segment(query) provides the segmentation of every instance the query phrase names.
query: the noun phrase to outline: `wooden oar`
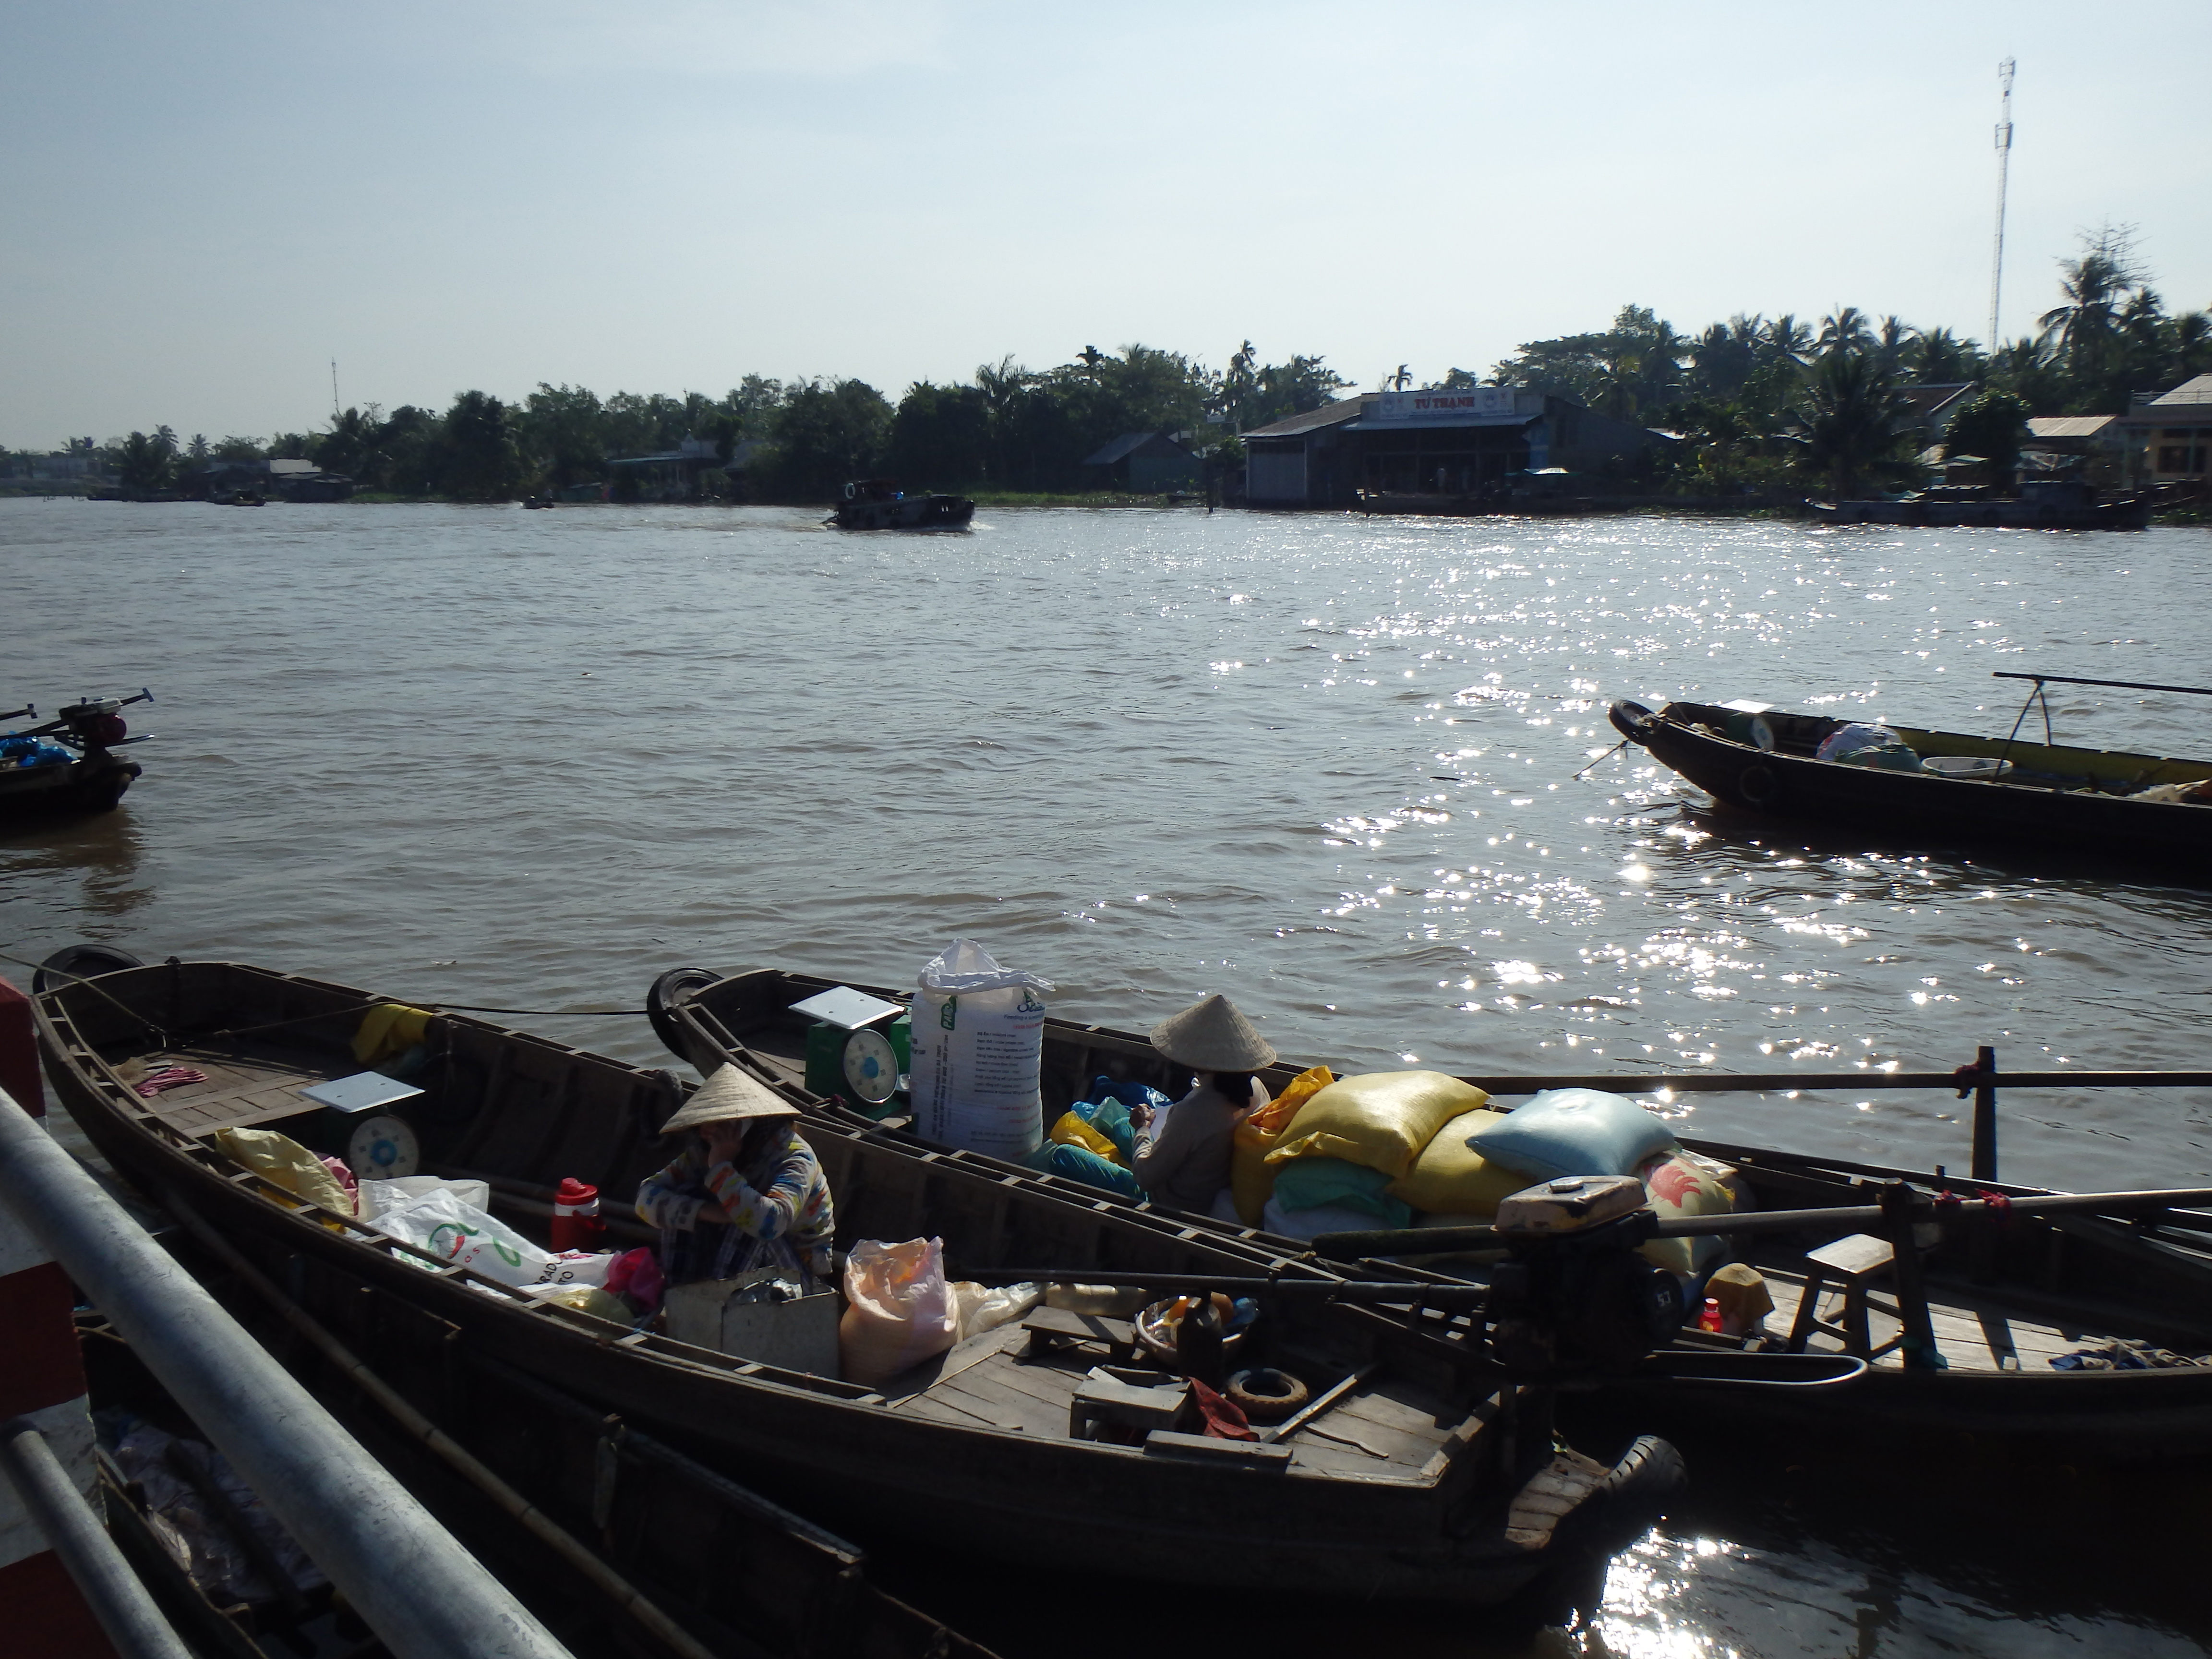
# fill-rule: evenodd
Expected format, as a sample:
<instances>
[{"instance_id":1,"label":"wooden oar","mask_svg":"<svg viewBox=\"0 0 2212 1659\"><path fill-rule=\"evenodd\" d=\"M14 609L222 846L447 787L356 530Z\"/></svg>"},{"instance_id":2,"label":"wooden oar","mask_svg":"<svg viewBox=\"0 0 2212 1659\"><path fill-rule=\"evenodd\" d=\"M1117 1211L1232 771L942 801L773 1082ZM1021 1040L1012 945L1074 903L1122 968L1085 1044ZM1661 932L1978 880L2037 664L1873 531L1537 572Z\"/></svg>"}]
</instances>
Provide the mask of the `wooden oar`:
<instances>
[{"instance_id":1,"label":"wooden oar","mask_svg":"<svg viewBox=\"0 0 2212 1659\"><path fill-rule=\"evenodd\" d=\"M1915 1195L1911 1206L1916 1218L1997 1212L2027 1216L2069 1212L2137 1212L2212 1205L2212 1188L2087 1194L2057 1194L2001 1200L1972 1199L1941 1203L1926 1195ZM1462 1227L1347 1231L1319 1235L1310 1241L1314 1255L1328 1261L1352 1261L1364 1256L1436 1254L1500 1248L1513 1241L1490 1224ZM1657 1221L1654 1237L1690 1237L1804 1230L1830 1225L1860 1226L1884 1221L1886 1212L1876 1205L1720 1215Z\"/></svg>"}]
</instances>

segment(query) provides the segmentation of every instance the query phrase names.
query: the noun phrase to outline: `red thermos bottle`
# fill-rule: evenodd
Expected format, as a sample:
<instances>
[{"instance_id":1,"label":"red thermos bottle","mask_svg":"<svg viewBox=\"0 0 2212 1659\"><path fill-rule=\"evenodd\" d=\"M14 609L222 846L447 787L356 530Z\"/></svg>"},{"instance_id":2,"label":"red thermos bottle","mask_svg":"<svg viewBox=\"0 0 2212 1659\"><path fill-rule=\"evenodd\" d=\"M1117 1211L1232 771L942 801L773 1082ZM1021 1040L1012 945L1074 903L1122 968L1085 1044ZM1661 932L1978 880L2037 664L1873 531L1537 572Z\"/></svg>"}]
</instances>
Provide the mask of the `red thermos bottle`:
<instances>
[{"instance_id":1,"label":"red thermos bottle","mask_svg":"<svg viewBox=\"0 0 2212 1659\"><path fill-rule=\"evenodd\" d=\"M550 1247L556 1252L570 1250L589 1251L596 1249L605 1230L599 1216L599 1193L597 1188L570 1176L563 1179L557 1190L550 1230Z\"/></svg>"}]
</instances>

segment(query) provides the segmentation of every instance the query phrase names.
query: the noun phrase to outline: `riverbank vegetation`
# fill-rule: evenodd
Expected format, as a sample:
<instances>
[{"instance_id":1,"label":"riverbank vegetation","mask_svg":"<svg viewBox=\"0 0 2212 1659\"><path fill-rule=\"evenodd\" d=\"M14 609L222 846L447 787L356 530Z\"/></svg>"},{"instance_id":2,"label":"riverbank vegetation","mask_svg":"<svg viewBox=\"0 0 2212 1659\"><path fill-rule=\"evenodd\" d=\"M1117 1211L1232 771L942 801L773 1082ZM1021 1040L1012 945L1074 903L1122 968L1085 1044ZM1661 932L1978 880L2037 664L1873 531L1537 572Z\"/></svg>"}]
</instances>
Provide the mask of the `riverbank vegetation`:
<instances>
[{"instance_id":1,"label":"riverbank vegetation","mask_svg":"<svg viewBox=\"0 0 2212 1659\"><path fill-rule=\"evenodd\" d=\"M721 396L612 393L545 382L519 400L466 390L447 407L348 408L320 432L181 440L167 426L82 449L133 494L159 493L192 469L225 459L298 459L348 477L376 498L493 501L604 483L617 500L696 493L766 501L825 501L848 479L887 473L909 484L1009 498L1100 497L1111 483L1084 459L1124 433L1175 432L1218 474L1242 461L1237 434L1324 405L1352 385L1316 355L1265 363L1248 340L1216 371L1185 354L1133 343L1113 354L1088 346L1064 364L1034 371L1007 356L960 383L915 382L896 401L859 379L746 379ZM1796 489L1853 490L1913 481L1929 434L1913 421L1913 388L1973 383L1979 388L1951 422L1951 448L2009 466L2032 415L2124 412L2131 397L2212 370L2212 326L2203 311L2169 312L2124 228L2106 228L2060 264L2059 300L2031 334L1990 352L1974 340L1841 305L1819 321L1741 313L1687 334L1644 307L1625 306L1606 330L1527 343L1486 372L1452 368L1437 385L1519 386L1571 398L1613 416L1670 434L1635 480L1652 490L1697 498ZM1413 384L1403 369L1383 384Z\"/></svg>"}]
</instances>

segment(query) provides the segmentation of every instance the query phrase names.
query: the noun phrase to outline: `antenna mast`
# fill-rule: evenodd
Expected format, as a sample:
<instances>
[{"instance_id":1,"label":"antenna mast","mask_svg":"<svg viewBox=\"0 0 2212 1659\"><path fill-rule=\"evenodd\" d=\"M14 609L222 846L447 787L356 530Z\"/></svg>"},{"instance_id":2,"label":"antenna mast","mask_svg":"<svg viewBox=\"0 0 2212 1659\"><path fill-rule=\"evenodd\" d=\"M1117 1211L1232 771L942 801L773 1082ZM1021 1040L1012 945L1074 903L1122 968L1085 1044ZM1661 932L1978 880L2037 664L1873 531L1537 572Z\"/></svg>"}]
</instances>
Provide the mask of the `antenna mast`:
<instances>
[{"instance_id":1,"label":"antenna mast","mask_svg":"<svg viewBox=\"0 0 2212 1659\"><path fill-rule=\"evenodd\" d=\"M1999 65L1998 76L2001 89L2000 118L1995 131L1995 145L1998 158L1996 210L1990 304L1986 351L1993 358L1999 348L1999 322L2009 153L2012 143L2011 98L2014 76L2014 59L2008 56Z\"/></svg>"}]
</instances>

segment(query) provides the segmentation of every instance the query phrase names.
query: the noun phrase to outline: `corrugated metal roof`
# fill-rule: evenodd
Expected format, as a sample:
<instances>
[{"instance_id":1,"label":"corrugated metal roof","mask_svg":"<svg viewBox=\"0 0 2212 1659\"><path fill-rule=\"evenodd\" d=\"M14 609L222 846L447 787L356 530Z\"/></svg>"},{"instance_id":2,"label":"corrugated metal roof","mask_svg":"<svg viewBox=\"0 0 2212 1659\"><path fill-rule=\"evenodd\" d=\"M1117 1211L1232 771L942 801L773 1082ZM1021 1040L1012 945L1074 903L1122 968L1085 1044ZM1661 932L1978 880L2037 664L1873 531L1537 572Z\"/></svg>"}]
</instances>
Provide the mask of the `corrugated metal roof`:
<instances>
[{"instance_id":1,"label":"corrugated metal roof","mask_svg":"<svg viewBox=\"0 0 2212 1659\"><path fill-rule=\"evenodd\" d=\"M1157 434L1147 430L1123 434L1112 441L1080 463L1085 465L1109 465L1119 461L1152 440Z\"/></svg>"},{"instance_id":2,"label":"corrugated metal roof","mask_svg":"<svg viewBox=\"0 0 2212 1659\"><path fill-rule=\"evenodd\" d=\"M1294 436L1347 422L1357 416L1374 402L1372 394L1338 400L1316 410L1295 415L1273 423L1243 433L1245 439Z\"/></svg>"},{"instance_id":3,"label":"corrugated metal roof","mask_svg":"<svg viewBox=\"0 0 2212 1659\"><path fill-rule=\"evenodd\" d=\"M2093 416L2031 417L2027 422L2032 436L2046 439L2091 438L2111 424L2118 417L2109 415Z\"/></svg>"},{"instance_id":4,"label":"corrugated metal roof","mask_svg":"<svg viewBox=\"0 0 2212 1659\"><path fill-rule=\"evenodd\" d=\"M2153 400L2148 407L2156 409L2212 404L2212 373L2197 376Z\"/></svg>"},{"instance_id":5,"label":"corrugated metal roof","mask_svg":"<svg viewBox=\"0 0 2212 1659\"><path fill-rule=\"evenodd\" d=\"M1490 415L1469 415L1443 419L1384 420L1365 416L1346 426L1344 430L1364 432L1409 432L1449 430L1472 428L1492 428L1525 426L1545 417L1540 412Z\"/></svg>"}]
</instances>

